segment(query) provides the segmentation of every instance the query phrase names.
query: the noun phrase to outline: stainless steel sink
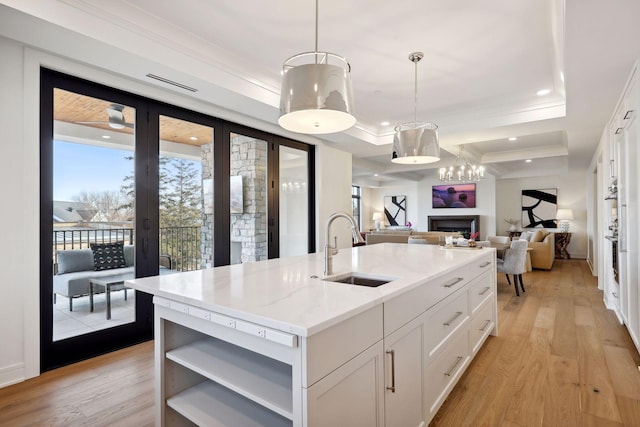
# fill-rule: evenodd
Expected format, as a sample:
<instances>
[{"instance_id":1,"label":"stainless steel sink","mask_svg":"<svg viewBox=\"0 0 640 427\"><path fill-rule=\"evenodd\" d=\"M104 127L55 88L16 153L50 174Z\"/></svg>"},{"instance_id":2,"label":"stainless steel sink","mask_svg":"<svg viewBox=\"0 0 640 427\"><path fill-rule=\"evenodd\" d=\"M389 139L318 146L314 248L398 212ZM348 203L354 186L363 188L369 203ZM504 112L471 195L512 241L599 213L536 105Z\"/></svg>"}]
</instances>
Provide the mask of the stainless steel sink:
<instances>
[{"instance_id":1,"label":"stainless steel sink","mask_svg":"<svg viewBox=\"0 0 640 427\"><path fill-rule=\"evenodd\" d=\"M350 273L348 274L344 274L331 277L324 278L323 280L328 281L348 284L362 286L373 287L377 287L385 284L395 280L395 278L370 276L359 274Z\"/></svg>"}]
</instances>

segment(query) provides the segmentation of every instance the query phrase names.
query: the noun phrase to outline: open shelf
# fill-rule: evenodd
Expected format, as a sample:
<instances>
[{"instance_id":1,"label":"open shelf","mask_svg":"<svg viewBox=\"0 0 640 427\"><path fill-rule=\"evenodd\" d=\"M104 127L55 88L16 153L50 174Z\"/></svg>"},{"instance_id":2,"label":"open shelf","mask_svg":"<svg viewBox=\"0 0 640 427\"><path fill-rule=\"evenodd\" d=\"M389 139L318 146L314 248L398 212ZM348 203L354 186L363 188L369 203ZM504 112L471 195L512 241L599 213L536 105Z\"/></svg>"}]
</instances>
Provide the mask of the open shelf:
<instances>
[{"instance_id":1,"label":"open shelf","mask_svg":"<svg viewBox=\"0 0 640 427\"><path fill-rule=\"evenodd\" d=\"M213 427L292 427L292 421L284 418L277 414L241 396L218 384L209 381L205 381L176 395L167 400L167 405L192 422L200 426Z\"/></svg>"},{"instance_id":2,"label":"open shelf","mask_svg":"<svg viewBox=\"0 0 640 427\"><path fill-rule=\"evenodd\" d=\"M165 357L225 387L290 420L293 420L292 383L292 375L291 366L281 362L217 339L210 338L196 341L167 352ZM211 408L203 406L209 413Z\"/></svg>"}]
</instances>

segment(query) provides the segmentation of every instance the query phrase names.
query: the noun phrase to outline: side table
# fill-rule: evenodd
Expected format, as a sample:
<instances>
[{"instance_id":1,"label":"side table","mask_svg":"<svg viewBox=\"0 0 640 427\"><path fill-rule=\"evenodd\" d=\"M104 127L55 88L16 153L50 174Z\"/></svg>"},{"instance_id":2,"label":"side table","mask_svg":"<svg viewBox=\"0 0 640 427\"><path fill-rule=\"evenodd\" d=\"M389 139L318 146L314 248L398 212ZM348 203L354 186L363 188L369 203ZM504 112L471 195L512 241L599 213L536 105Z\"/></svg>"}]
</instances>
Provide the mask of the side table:
<instances>
[{"instance_id":1,"label":"side table","mask_svg":"<svg viewBox=\"0 0 640 427\"><path fill-rule=\"evenodd\" d=\"M570 255L566 249L570 242L572 233L568 232L560 232L555 234L555 259L570 259Z\"/></svg>"},{"instance_id":2,"label":"side table","mask_svg":"<svg viewBox=\"0 0 640 427\"><path fill-rule=\"evenodd\" d=\"M94 312L93 296L94 298L94 290L96 286L100 286L104 288L106 295L106 319L111 320L111 291L124 289L124 299L127 300L127 289L124 285L124 281L131 279L135 276L131 273L121 273L112 275L99 277L90 279L90 312Z\"/></svg>"}]
</instances>

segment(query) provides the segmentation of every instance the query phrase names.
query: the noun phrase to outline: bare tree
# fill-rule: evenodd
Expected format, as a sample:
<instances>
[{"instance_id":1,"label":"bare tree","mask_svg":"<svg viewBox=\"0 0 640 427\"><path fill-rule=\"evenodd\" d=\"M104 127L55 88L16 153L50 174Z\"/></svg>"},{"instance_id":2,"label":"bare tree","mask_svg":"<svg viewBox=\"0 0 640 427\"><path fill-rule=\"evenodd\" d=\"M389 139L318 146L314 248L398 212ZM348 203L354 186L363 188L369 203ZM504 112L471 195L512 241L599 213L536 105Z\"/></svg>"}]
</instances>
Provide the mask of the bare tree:
<instances>
[{"instance_id":1,"label":"bare tree","mask_svg":"<svg viewBox=\"0 0 640 427\"><path fill-rule=\"evenodd\" d=\"M103 222L110 222L131 220L131 214L126 207L126 197L122 192L114 191L110 191L88 192L84 191L72 197L74 201L83 203L88 207L98 212L96 216L98 221Z\"/></svg>"}]
</instances>

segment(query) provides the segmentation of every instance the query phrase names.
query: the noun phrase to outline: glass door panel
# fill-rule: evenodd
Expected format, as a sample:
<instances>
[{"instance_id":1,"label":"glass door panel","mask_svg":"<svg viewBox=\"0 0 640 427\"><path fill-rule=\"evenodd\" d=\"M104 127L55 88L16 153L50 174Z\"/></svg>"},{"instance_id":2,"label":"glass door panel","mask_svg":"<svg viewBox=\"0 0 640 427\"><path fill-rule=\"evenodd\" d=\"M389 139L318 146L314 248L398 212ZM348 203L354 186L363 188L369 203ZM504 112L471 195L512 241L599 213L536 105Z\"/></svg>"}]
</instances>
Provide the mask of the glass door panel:
<instances>
[{"instance_id":1,"label":"glass door panel","mask_svg":"<svg viewBox=\"0 0 640 427\"><path fill-rule=\"evenodd\" d=\"M160 274L164 274L171 270L178 271L190 271L213 266L213 223L214 219L213 198L213 147L214 133L211 127L160 114L159 119L160 151L159 164L159 220Z\"/></svg>"},{"instance_id":2,"label":"glass door panel","mask_svg":"<svg viewBox=\"0 0 640 427\"><path fill-rule=\"evenodd\" d=\"M135 291L124 289L123 280L134 277L134 172L134 129L135 109L129 106L56 88L53 94L53 249L53 342L134 322L136 318Z\"/></svg>"},{"instance_id":3,"label":"glass door panel","mask_svg":"<svg viewBox=\"0 0 640 427\"><path fill-rule=\"evenodd\" d=\"M268 167L268 143L255 137L247 136L231 132L230 138L230 264L237 264L268 259L268 229L267 225L268 211Z\"/></svg>"},{"instance_id":4,"label":"glass door panel","mask_svg":"<svg viewBox=\"0 0 640 427\"><path fill-rule=\"evenodd\" d=\"M290 147L280 145L279 152L279 178L280 182L279 203L279 257L307 254L308 250L309 223L308 225L309 211L308 152Z\"/></svg>"}]
</instances>

